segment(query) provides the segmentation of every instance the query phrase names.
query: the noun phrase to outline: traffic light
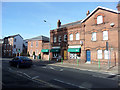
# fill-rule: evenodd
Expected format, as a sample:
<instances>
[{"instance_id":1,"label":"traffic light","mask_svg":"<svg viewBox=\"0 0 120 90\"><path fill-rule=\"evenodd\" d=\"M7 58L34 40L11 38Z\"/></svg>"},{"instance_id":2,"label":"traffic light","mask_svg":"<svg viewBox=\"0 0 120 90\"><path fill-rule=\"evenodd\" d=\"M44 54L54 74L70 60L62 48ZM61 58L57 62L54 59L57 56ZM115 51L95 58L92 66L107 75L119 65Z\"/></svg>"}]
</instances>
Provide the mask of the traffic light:
<instances>
[{"instance_id":1,"label":"traffic light","mask_svg":"<svg viewBox=\"0 0 120 90\"><path fill-rule=\"evenodd\" d=\"M108 42L106 42L106 49L108 52L109 45L108 47Z\"/></svg>"}]
</instances>

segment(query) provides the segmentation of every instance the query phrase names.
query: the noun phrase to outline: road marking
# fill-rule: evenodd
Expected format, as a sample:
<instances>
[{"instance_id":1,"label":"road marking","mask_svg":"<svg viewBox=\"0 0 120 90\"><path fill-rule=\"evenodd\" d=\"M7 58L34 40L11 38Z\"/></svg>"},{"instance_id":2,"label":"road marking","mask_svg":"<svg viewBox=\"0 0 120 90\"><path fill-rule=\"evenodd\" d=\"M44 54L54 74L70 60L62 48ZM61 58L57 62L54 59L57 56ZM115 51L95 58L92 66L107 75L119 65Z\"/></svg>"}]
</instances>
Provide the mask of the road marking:
<instances>
[{"instance_id":1,"label":"road marking","mask_svg":"<svg viewBox=\"0 0 120 90\"><path fill-rule=\"evenodd\" d=\"M48 68L46 67L41 67L44 68Z\"/></svg>"},{"instance_id":2,"label":"road marking","mask_svg":"<svg viewBox=\"0 0 120 90\"><path fill-rule=\"evenodd\" d=\"M60 69L60 71L63 71L63 69Z\"/></svg>"},{"instance_id":3,"label":"road marking","mask_svg":"<svg viewBox=\"0 0 120 90\"><path fill-rule=\"evenodd\" d=\"M33 79L43 83L52 87L58 88L62 88L61 87L51 84L42 80L38 79Z\"/></svg>"},{"instance_id":4,"label":"road marking","mask_svg":"<svg viewBox=\"0 0 120 90\"><path fill-rule=\"evenodd\" d=\"M23 74L25 75L30 78L31 78L28 74L24 73Z\"/></svg>"},{"instance_id":5,"label":"road marking","mask_svg":"<svg viewBox=\"0 0 120 90\"><path fill-rule=\"evenodd\" d=\"M4 83L0 81L0 84L5 85Z\"/></svg>"},{"instance_id":6,"label":"road marking","mask_svg":"<svg viewBox=\"0 0 120 90\"><path fill-rule=\"evenodd\" d=\"M49 68L54 70L56 70L52 67Z\"/></svg>"},{"instance_id":7,"label":"road marking","mask_svg":"<svg viewBox=\"0 0 120 90\"><path fill-rule=\"evenodd\" d=\"M32 79L35 79L39 77L40 76L34 76L36 77L32 77Z\"/></svg>"},{"instance_id":8,"label":"road marking","mask_svg":"<svg viewBox=\"0 0 120 90\"><path fill-rule=\"evenodd\" d=\"M85 87L76 85L66 82L56 79L53 80L66 84L73 86L80 88L81 88L88 89L86 88Z\"/></svg>"}]
</instances>

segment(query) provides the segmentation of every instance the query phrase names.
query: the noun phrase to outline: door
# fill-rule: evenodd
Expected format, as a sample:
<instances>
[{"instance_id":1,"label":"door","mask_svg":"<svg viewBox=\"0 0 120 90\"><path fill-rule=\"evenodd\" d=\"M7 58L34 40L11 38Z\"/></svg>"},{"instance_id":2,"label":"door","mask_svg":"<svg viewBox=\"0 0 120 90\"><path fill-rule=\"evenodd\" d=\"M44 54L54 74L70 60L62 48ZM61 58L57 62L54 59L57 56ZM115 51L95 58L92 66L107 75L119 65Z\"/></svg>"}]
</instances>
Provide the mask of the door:
<instances>
[{"instance_id":1,"label":"door","mask_svg":"<svg viewBox=\"0 0 120 90\"><path fill-rule=\"evenodd\" d=\"M64 60L68 59L67 58L67 52L68 51L64 50Z\"/></svg>"},{"instance_id":2,"label":"door","mask_svg":"<svg viewBox=\"0 0 120 90\"><path fill-rule=\"evenodd\" d=\"M91 55L90 50L87 50L86 52L86 56L87 62L90 62L91 60Z\"/></svg>"}]
</instances>

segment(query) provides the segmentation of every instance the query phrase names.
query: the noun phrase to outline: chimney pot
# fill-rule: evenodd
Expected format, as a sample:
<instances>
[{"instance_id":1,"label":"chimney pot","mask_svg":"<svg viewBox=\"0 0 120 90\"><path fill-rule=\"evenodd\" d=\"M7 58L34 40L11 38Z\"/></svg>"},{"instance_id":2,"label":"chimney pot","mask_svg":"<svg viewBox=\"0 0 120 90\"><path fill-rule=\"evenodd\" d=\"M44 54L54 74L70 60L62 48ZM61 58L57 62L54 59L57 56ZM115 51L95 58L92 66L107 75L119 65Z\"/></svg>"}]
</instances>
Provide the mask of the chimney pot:
<instances>
[{"instance_id":1,"label":"chimney pot","mask_svg":"<svg viewBox=\"0 0 120 90\"><path fill-rule=\"evenodd\" d=\"M61 25L60 19L59 21L58 19L57 26L58 27L62 26Z\"/></svg>"}]
</instances>

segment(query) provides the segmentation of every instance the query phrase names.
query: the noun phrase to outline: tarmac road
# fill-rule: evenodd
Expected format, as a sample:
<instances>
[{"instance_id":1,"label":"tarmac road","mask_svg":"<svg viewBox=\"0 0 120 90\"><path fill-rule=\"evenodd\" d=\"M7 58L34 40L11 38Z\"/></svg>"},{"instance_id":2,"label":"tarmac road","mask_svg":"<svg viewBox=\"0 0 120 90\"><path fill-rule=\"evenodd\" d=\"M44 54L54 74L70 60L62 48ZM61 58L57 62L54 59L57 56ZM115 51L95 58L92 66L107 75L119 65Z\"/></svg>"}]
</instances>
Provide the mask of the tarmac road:
<instances>
[{"instance_id":1,"label":"tarmac road","mask_svg":"<svg viewBox=\"0 0 120 90\"><path fill-rule=\"evenodd\" d=\"M69 88L69 89L73 88L80 89L80 88L90 90L88 89L101 88L118 88L118 77L115 75L102 74L100 73L90 71L86 71L74 69L62 67L50 65L48 64L41 64L37 62L34 62L33 66L30 68L19 68L9 66L9 60L3 60L2 67L2 78L3 88L14 88L12 87L19 88L46 88L44 87L51 88Z\"/></svg>"}]
</instances>

